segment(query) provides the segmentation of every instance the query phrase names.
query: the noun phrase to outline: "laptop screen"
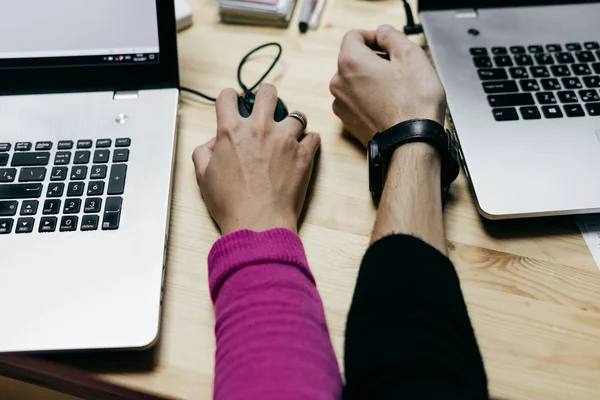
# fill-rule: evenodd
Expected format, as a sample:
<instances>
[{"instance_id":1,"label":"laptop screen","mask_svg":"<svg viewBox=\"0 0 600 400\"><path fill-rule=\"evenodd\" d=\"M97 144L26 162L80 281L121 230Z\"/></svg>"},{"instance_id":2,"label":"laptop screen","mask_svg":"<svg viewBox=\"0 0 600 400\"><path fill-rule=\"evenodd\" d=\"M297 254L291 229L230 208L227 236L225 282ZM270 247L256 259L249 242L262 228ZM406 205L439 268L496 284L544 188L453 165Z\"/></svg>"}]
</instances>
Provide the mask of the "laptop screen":
<instances>
[{"instance_id":1,"label":"laptop screen","mask_svg":"<svg viewBox=\"0 0 600 400\"><path fill-rule=\"evenodd\" d=\"M27 67L53 67L137 64L146 64L159 63L159 39L157 5L155 1L144 0L0 0L0 69Z\"/></svg>"},{"instance_id":2,"label":"laptop screen","mask_svg":"<svg viewBox=\"0 0 600 400\"><path fill-rule=\"evenodd\" d=\"M579 4L586 3L599 3L600 0L419 0L419 11L438 10L450 9L471 8L477 9L479 8L532 6L549 5Z\"/></svg>"}]
</instances>

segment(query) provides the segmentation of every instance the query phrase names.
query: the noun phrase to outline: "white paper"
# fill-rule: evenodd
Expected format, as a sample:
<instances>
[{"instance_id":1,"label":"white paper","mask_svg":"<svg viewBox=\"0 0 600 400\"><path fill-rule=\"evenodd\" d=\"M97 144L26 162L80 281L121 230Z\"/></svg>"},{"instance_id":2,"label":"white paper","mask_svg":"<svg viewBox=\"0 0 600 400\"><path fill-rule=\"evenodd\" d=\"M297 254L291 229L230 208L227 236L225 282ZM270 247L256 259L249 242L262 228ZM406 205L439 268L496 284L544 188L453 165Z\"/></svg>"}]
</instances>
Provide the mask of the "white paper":
<instances>
[{"instance_id":1,"label":"white paper","mask_svg":"<svg viewBox=\"0 0 600 400\"><path fill-rule=\"evenodd\" d=\"M598 267L600 268L600 214L591 214L589 215L585 215L577 216L576 219L577 224L590 251Z\"/></svg>"}]
</instances>

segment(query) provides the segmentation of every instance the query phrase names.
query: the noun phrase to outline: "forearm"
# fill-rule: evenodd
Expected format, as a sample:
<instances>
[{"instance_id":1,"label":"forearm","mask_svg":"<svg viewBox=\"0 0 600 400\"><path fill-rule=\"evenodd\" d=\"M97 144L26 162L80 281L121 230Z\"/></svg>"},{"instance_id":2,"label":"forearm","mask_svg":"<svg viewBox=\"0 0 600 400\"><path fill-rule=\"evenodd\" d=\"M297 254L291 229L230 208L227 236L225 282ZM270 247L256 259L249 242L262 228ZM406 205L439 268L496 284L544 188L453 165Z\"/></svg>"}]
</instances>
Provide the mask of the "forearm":
<instances>
[{"instance_id":1,"label":"forearm","mask_svg":"<svg viewBox=\"0 0 600 400\"><path fill-rule=\"evenodd\" d=\"M390 167L375 226L372 237L372 243L386 236L394 234L404 234L414 236L421 239L432 246L446 256L447 251L443 223L441 191L441 162L437 150L431 145L424 143L414 143L400 147L394 154Z\"/></svg>"},{"instance_id":2,"label":"forearm","mask_svg":"<svg viewBox=\"0 0 600 400\"><path fill-rule=\"evenodd\" d=\"M338 400L340 395L342 384L336 359L330 340L322 304L304 254L300 239L290 231L281 229L258 233L247 231L237 232L223 239L215 245L209 258L211 294L215 303L217 347L215 375L215 399L309 399Z\"/></svg>"}]
</instances>

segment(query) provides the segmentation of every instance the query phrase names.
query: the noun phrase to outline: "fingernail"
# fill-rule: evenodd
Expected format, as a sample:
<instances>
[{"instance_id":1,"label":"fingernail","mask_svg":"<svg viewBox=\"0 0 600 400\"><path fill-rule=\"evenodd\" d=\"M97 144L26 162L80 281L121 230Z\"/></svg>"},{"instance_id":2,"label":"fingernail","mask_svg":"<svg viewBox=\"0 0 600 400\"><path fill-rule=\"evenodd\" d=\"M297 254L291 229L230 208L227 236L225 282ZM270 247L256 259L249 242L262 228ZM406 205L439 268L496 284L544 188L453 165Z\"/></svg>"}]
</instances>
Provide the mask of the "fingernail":
<instances>
[{"instance_id":1,"label":"fingernail","mask_svg":"<svg viewBox=\"0 0 600 400\"><path fill-rule=\"evenodd\" d=\"M392 26L385 24L380 26L379 25L378 30L384 30L395 29Z\"/></svg>"}]
</instances>

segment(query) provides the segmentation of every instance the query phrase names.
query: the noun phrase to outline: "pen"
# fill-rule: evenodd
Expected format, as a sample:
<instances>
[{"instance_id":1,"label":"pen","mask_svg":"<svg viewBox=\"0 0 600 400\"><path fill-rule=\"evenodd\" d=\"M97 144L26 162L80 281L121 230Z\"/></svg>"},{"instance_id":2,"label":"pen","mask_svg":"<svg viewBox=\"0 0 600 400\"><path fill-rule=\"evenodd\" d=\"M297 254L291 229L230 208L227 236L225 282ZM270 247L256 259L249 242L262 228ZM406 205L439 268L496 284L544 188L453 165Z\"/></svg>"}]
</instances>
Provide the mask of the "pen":
<instances>
[{"instance_id":1,"label":"pen","mask_svg":"<svg viewBox=\"0 0 600 400\"><path fill-rule=\"evenodd\" d=\"M309 25L311 29L316 29L318 26L320 22L321 17L326 1L327 0L318 0L318 2L312 14Z\"/></svg>"},{"instance_id":2,"label":"pen","mask_svg":"<svg viewBox=\"0 0 600 400\"><path fill-rule=\"evenodd\" d=\"M308 31L313 13L318 4L319 0L305 0L303 6L300 18L299 27L301 33L305 33Z\"/></svg>"}]
</instances>

